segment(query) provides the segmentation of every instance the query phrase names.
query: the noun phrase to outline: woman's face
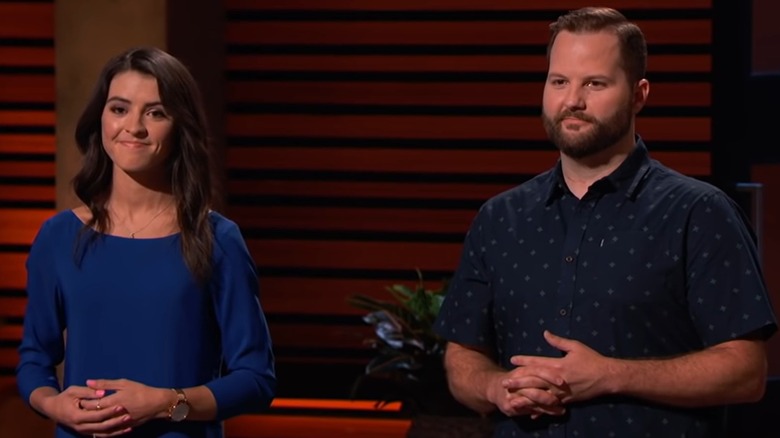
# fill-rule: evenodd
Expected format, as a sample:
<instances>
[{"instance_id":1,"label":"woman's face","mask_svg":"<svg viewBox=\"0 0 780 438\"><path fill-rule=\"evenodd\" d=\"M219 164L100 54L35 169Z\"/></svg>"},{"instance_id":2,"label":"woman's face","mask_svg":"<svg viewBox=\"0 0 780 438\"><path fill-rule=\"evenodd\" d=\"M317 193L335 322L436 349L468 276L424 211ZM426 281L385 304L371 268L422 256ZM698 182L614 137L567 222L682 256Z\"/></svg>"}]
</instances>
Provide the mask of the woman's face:
<instances>
[{"instance_id":1,"label":"woman's face","mask_svg":"<svg viewBox=\"0 0 780 438\"><path fill-rule=\"evenodd\" d=\"M102 142L104 149L113 162L115 172L120 171L130 174L138 174L152 172L164 172L165 162L171 151L172 143L173 120L161 103L157 81L155 77L130 70L117 74L110 83L108 94L101 118L102 134Z\"/></svg>"}]
</instances>

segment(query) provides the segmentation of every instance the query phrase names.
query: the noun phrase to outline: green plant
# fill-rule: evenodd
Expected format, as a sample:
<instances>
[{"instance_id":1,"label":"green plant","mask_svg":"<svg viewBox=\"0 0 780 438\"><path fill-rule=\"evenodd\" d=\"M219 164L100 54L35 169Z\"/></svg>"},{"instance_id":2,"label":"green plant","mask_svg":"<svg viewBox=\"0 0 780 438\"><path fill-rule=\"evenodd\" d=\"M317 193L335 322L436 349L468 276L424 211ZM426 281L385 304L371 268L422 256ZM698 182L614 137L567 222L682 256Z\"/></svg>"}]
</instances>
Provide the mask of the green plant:
<instances>
[{"instance_id":1,"label":"green plant","mask_svg":"<svg viewBox=\"0 0 780 438\"><path fill-rule=\"evenodd\" d=\"M358 378L352 388L352 397L356 396L366 386L373 385L375 391L381 392L379 407L392 401L402 401L405 409L415 412L430 411L433 404L436 409L447 409L448 404L454 402L449 394L442 361L446 342L433 331L433 325L447 291L449 280L445 278L437 289L426 289L421 271L417 269L418 280L414 288L403 284L393 284L386 287L392 300L381 300L362 294L356 294L347 299L351 306L369 311L362 320L374 327L374 336L366 341L377 353L365 368L365 373ZM447 398L447 403L442 403L441 397Z\"/></svg>"}]
</instances>

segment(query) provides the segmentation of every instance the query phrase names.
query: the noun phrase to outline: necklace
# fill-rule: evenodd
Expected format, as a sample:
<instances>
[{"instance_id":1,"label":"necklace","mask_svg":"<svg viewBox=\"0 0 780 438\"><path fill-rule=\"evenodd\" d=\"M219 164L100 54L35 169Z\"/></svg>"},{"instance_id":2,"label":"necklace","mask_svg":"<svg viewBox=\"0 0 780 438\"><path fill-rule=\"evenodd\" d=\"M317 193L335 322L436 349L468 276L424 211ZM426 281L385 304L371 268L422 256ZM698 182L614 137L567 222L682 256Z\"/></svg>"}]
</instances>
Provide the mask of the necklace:
<instances>
[{"instance_id":1,"label":"necklace","mask_svg":"<svg viewBox=\"0 0 780 438\"><path fill-rule=\"evenodd\" d=\"M153 216L146 224L139 228L133 231L127 227L126 222L127 216L120 224L128 231L130 239L135 239L135 235L145 229L149 226L164 212L173 204L169 203Z\"/></svg>"}]
</instances>

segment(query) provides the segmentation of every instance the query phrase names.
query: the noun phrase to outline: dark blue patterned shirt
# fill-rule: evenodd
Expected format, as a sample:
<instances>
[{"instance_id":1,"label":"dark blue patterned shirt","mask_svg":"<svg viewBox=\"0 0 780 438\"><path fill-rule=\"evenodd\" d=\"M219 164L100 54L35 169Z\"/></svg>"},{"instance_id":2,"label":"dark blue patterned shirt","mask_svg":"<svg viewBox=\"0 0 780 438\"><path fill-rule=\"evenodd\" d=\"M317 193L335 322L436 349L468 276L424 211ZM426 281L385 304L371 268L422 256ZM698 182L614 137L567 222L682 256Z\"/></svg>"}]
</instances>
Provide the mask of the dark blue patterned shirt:
<instances>
[{"instance_id":1,"label":"dark blue patterned shirt","mask_svg":"<svg viewBox=\"0 0 780 438\"><path fill-rule=\"evenodd\" d=\"M776 323L759 267L754 237L740 208L724 192L709 184L678 173L649 158L645 144L639 138L635 151L610 175L594 183L580 200L571 194L563 181L561 165L487 201L477 214L466 237L461 261L436 323L438 333L454 343L491 349L503 367L510 369L509 357L519 354L559 357L562 353L547 344L542 335L544 330L582 342L605 356L621 358L665 357L691 352L758 331L765 339L776 330ZM532 420L526 416L510 418L497 414L496 437L711 437L722 429L723 408L686 409L662 406L618 395L569 405L565 416Z\"/></svg>"}]
</instances>

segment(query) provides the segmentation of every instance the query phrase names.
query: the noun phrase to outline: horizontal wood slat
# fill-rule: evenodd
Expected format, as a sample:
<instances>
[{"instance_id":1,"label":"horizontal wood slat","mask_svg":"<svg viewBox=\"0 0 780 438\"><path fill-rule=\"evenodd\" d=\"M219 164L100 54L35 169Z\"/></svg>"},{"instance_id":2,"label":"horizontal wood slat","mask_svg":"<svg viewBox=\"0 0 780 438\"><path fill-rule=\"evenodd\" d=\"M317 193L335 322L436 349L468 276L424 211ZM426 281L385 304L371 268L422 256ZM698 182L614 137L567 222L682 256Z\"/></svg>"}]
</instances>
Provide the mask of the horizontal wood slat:
<instances>
[{"instance_id":1,"label":"horizontal wood slat","mask_svg":"<svg viewBox=\"0 0 780 438\"><path fill-rule=\"evenodd\" d=\"M0 134L0 153L36 154L52 154L55 152L56 144L55 136L50 134Z\"/></svg>"},{"instance_id":2,"label":"horizontal wood slat","mask_svg":"<svg viewBox=\"0 0 780 438\"><path fill-rule=\"evenodd\" d=\"M0 244L28 245L31 244L41 224L56 212L52 209L16 209L0 208Z\"/></svg>"},{"instance_id":3,"label":"horizontal wood slat","mask_svg":"<svg viewBox=\"0 0 780 438\"><path fill-rule=\"evenodd\" d=\"M55 62L55 51L53 47L24 47L0 46L0 66L47 67L53 67Z\"/></svg>"},{"instance_id":4,"label":"horizontal wood slat","mask_svg":"<svg viewBox=\"0 0 780 438\"><path fill-rule=\"evenodd\" d=\"M27 253L18 253L0 252L0 289L16 289L21 290L26 288L26 273L25 264L27 257Z\"/></svg>"},{"instance_id":5,"label":"horizontal wood slat","mask_svg":"<svg viewBox=\"0 0 780 438\"><path fill-rule=\"evenodd\" d=\"M430 210L422 208L406 209L378 208L294 207L275 207L259 205L254 207L231 207L230 211L243 219L241 223L244 228L276 229L287 230L370 231L428 233L450 233L465 234L474 214L474 210Z\"/></svg>"},{"instance_id":6,"label":"horizontal wood slat","mask_svg":"<svg viewBox=\"0 0 780 438\"><path fill-rule=\"evenodd\" d=\"M13 343L18 342L21 338L23 331L22 325L4 325L0 324L0 342L9 342Z\"/></svg>"},{"instance_id":7,"label":"horizontal wood slat","mask_svg":"<svg viewBox=\"0 0 780 438\"><path fill-rule=\"evenodd\" d=\"M19 363L19 354L16 350L16 347L8 347L2 346L0 349L0 369L11 370L15 369L17 364Z\"/></svg>"},{"instance_id":8,"label":"horizontal wood slat","mask_svg":"<svg viewBox=\"0 0 780 438\"><path fill-rule=\"evenodd\" d=\"M426 150L338 148L315 148L295 147L274 148L268 147L246 148L233 147L228 151L227 164L234 169L271 169L382 172L416 173L420 172L439 173L533 173L546 169L555 164L559 153L552 151L530 151L526 150L508 151L480 150L463 151L457 150Z\"/></svg>"},{"instance_id":9,"label":"horizontal wood slat","mask_svg":"<svg viewBox=\"0 0 780 438\"><path fill-rule=\"evenodd\" d=\"M264 267L286 267L348 269L370 269L381 270L385 269L410 271L418 268L424 271L450 271L455 269L459 255L461 244L437 243L399 242L286 240L268 239L248 239L248 246L253 257L257 264Z\"/></svg>"},{"instance_id":10,"label":"horizontal wood slat","mask_svg":"<svg viewBox=\"0 0 780 438\"><path fill-rule=\"evenodd\" d=\"M53 178L55 174L55 162L30 162L8 161L0 161L0 175L8 177L34 177Z\"/></svg>"},{"instance_id":11,"label":"horizontal wood slat","mask_svg":"<svg viewBox=\"0 0 780 438\"><path fill-rule=\"evenodd\" d=\"M228 98L231 102L252 103L305 103L391 105L474 105L497 106L541 106L543 83L487 83L483 82L455 83L449 82L433 83L379 82L320 82L298 81L293 82L273 81L231 81L228 87ZM711 86L707 83L652 83L648 106L708 106L711 101Z\"/></svg>"},{"instance_id":12,"label":"horizontal wood slat","mask_svg":"<svg viewBox=\"0 0 780 438\"><path fill-rule=\"evenodd\" d=\"M268 147L248 148L235 147L228 150L227 165L233 169L302 170L350 171L356 172L441 173L459 173L534 174L544 171L556 163L559 154L555 150L545 151L519 150L515 151L475 150L470 151L446 150L363 149L353 148L272 148ZM696 175L709 175L710 157L709 152L669 152L659 151L653 153L655 158L667 162L679 171Z\"/></svg>"},{"instance_id":13,"label":"horizontal wood slat","mask_svg":"<svg viewBox=\"0 0 780 438\"><path fill-rule=\"evenodd\" d=\"M379 115L375 116L361 115L313 115L281 114L258 115L228 114L227 135L236 136L296 137L390 138L423 139L504 139L547 140L539 117L477 116L423 116L403 115L399 116ZM647 140L668 141L709 141L711 137L710 119L706 117L638 117L637 129Z\"/></svg>"},{"instance_id":14,"label":"horizontal wood slat","mask_svg":"<svg viewBox=\"0 0 780 438\"><path fill-rule=\"evenodd\" d=\"M415 287L416 281L410 281L387 279L320 278L313 278L265 276L260 276L260 290L261 304L267 313L344 316L349 315L363 315L367 311L350 306L347 301L349 297L355 294L367 295L381 300L390 301L395 300L385 288L393 284L404 284L410 287ZM437 289L441 287L441 280L422 272L426 279L425 287L429 289Z\"/></svg>"},{"instance_id":15,"label":"horizontal wood slat","mask_svg":"<svg viewBox=\"0 0 780 438\"><path fill-rule=\"evenodd\" d=\"M228 181L227 192L232 196L261 196L359 198L392 199L434 199L457 200L485 200L491 196L512 187L504 184L429 183L373 182L318 181L314 183L308 181L259 179L246 181L240 180ZM243 216L246 207L227 206L229 214L235 212Z\"/></svg>"},{"instance_id":16,"label":"horizontal wood slat","mask_svg":"<svg viewBox=\"0 0 780 438\"><path fill-rule=\"evenodd\" d=\"M19 360L19 356L16 347L0 346L0 368L8 369L13 370L17 365Z\"/></svg>"},{"instance_id":17,"label":"horizontal wood slat","mask_svg":"<svg viewBox=\"0 0 780 438\"><path fill-rule=\"evenodd\" d=\"M53 103L55 99L55 80L54 75L32 75L10 74L0 74L0 83L7 84L13 84L13 86L6 86L0 87L0 102L23 102L46 103Z\"/></svg>"},{"instance_id":18,"label":"horizontal wood slat","mask_svg":"<svg viewBox=\"0 0 780 438\"><path fill-rule=\"evenodd\" d=\"M303 55L238 54L227 56L227 71L259 71L366 72L542 72L546 70L547 61L544 55L417 55ZM712 60L710 55L659 55L649 54L648 65L652 72L710 72Z\"/></svg>"},{"instance_id":19,"label":"horizontal wood slat","mask_svg":"<svg viewBox=\"0 0 780 438\"><path fill-rule=\"evenodd\" d=\"M0 320L3 318L23 318L27 299L23 297L10 297L0 296Z\"/></svg>"},{"instance_id":20,"label":"horizontal wood slat","mask_svg":"<svg viewBox=\"0 0 780 438\"><path fill-rule=\"evenodd\" d=\"M332 22L260 21L233 21L227 28L226 39L228 44L303 45L368 44L398 45L409 44L434 45L546 45L549 38L549 20L531 21L473 21L463 22L431 21L405 21L371 22L349 21ZM685 20L635 20L651 44L708 44L711 40L711 22L707 19L689 19Z\"/></svg>"},{"instance_id":21,"label":"horizontal wood slat","mask_svg":"<svg viewBox=\"0 0 780 438\"><path fill-rule=\"evenodd\" d=\"M0 201L22 201L45 202L55 203L56 190L53 185L38 186L30 185L15 185L17 186L0 184Z\"/></svg>"},{"instance_id":22,"label":"horizontal wood slat","mask_svg":"<svg viewBox=\"0 0 780 438\"><path fill-rule=\"evenodd\" d=\"M416 0L374 0L369 2L362 0L286 0L282 2L271 0L225 0L227 10L241 9L254 10L344 10L377 11L420 10L429 11L472 10L482 11L489 10L559 10L565 11L583 6L583 2L579 0L547 0L543 2L525 2L501 0L482 0L478 2L471 0L427 0L423 2ZM711 7L713 0L621 0L619 7L626 10L633 9L699 9Z\"/></svg>"},{"instance_id":23,"label":"horizontal wood slat","mask_svg":"<svg viewBox=\"0 0 780 438\"><path fill-rule=\"evenodd\" d=\"M0 110L0 125L33 126L55 125L55 111L16 110L14 111L7 110Z\"/></svg>"},{"instance_id":24,"label":"horizontal wood slat","mask_svg":"<svg viewBox=\"0 0 780 438\"><path fill-rule=\"evenodd\" d=\"M53 38L54 34L54 2L46 3L39 2L33 3L29 3L21 1L11 1L9 2L0 2L0 38Z\"/></svg>"},{"instance_id":25,"label":"horizontal wood slat","mask_svg":"<svg viewBox=\"0 0 780 438\"><path fill-rule=\"evenodd\" d=\"M651 79L652 93L648 101L647 106L652 108L658 106L679 106L694 107L696 106L709 107L712 101L712 88L709 82L670 83L664 82L652 83Z\"/></svg>"},{"instance_id":26,"label":"horizontal wood slat","mask_svg":"<svg viewBox=\"0 0 780 438\"><path fill-rule=\"evenodd\" d=\"M710 152L690 152L682 151L678 152L668 151L652 151L652 146L648 146L651 148L651 156L667 166L681 173L691 176L705 178L711 175L712 167L712 156Z\"/></svg>"}]
</instances>

